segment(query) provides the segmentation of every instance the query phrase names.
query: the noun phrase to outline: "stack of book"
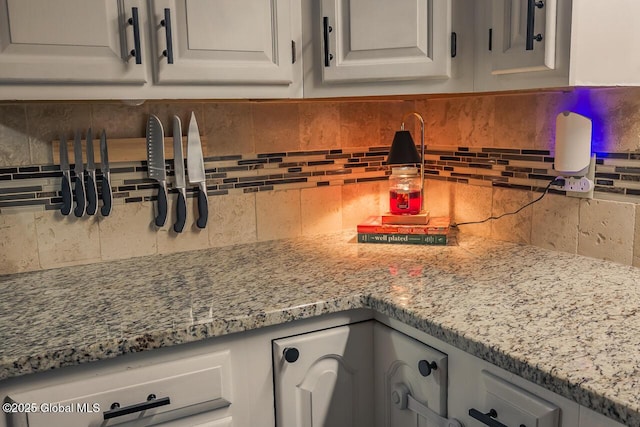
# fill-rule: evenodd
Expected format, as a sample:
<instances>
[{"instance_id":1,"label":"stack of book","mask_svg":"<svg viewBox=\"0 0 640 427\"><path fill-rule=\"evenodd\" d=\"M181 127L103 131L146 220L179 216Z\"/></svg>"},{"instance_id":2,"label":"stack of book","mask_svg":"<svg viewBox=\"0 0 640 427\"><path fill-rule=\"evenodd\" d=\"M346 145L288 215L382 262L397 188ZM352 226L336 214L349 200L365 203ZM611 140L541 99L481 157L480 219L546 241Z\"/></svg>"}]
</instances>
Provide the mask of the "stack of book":
<instances>
[{"instance_id":1,"label":"stack of book","mask_svg":"<svg viewBox=\"0 0 640 427\"><path fill-rule=\"evenodd\" d=\"M422 221L415 218L410 220L417 223L406 223L406 219L395 219L389 216L371 216L361 223L357 225L358 243L386 243L409 244L438 245L447 245L451 237L450 228L450 217L432 217Z\"/></svg>"}]
</instances>

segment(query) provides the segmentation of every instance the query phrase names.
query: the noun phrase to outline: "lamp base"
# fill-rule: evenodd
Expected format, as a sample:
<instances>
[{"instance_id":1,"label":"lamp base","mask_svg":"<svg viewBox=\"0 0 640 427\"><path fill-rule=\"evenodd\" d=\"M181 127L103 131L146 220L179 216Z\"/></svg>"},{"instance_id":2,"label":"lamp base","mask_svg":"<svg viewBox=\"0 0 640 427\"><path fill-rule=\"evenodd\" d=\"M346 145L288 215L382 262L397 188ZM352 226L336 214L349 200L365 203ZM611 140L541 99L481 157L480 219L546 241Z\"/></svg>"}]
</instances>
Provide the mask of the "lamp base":
<instances>
[{"instance_id":1,"label":"lamp base","mask_svg":"<svg viewBox=\"0 0 640 427\"><path fill-rule=\"evenodd\" d=\"M425 225L429 223L430 216L428 211L423 211L419 213L412 215L399 215L388 213L381 215L382 224L389 224L412 225Z\"/></svg>"}]
</instances>

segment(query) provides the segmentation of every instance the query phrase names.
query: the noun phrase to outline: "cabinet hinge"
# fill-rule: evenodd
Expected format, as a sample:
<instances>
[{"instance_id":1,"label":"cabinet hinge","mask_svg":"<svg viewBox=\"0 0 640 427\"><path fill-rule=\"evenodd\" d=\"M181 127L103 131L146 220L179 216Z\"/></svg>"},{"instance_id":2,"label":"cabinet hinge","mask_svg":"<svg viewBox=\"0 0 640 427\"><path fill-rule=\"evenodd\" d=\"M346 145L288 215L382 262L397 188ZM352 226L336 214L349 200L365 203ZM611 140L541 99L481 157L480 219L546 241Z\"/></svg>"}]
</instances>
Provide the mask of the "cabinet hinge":
<instances>
[{"instance_id":1,"label":"cabinet hinge","mask_svg":"<svg viewBox=\"0 0 640 427\"><path fill-rule=\"evenodd\" d=\"M488 50L491 51L492 51L492 28L489 29L488 46Z\"/></svg>"},{"instance_id":2,"label":"cabinet hinge","mask_svg":"<svg viewBox=\"0 0 640 427\"><path fill-rule=\"evenodd\" d=\"M295 64L296 60L296 44L294 40L293 41L292 39L291 44L292 63L293 64Z\"/></svg>"}]
</instances>

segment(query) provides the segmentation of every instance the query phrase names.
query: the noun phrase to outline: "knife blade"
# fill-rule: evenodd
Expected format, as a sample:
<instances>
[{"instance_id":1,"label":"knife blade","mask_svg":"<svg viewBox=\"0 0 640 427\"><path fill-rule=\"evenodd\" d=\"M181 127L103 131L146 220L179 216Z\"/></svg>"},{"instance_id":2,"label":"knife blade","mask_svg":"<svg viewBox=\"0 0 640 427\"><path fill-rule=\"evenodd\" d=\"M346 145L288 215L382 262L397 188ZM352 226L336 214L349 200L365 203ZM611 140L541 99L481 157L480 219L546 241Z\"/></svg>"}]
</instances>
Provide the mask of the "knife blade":
<instances>
[{"instance_id":1,"label":"knife blade","mask_svg":"<svg viewBox=\"0 0 640 427\"><path fill-rule=\"evenodd\" d=\"M174 231L178 233L182 232L186 221L186 183L182 142L182 137L181 122L179 116L174 116L173 121L173 142L174 158L175 180L175 186L178 191L176 210L177 218L174 227Z\"/></svg>"},{"instance_id":2,"label":"knife blade","mask_svg":"<svg viewBox=\"0 0 640 427\"><path fill-rule=\"evenodd\" d=\"M66 216L71 212L72 204L71 179L70 167L68 157L67 141L64 135L61 135L59 148L60 166L62 173L61 191L62 199L62 206L60 212Z\"/></svg>"},{"instance_id":3,"label":"knife blade","mask_svg":"<svg viewBox=\"0 0 640 427\"><path fill-rule=\"evenodd\" d=\"M110 183L110 174L107 143L106 133L103 129L100 139L101 173L102 171L102 184L101 188L103 205L101 209L101 214L104 216L108 216L111 211L113 198L112 195Z\"/></svg>"},{"instance_id":4,"label":"knife blade","mask_svg":"<svg viewBox=\"0 0 640 427\"><path fill-rule=\"evenodd\" d=\"M162 124L156 115L151 115L148 120L146 137L147 145L148 174L149 178L156 180L160 186L157 197L157 215L155 219L156 226L161 227L165 224L167 213L167 197L166 174L165 163L164 140L164 133Z\"/></svg>"},{"instance_id":5,"label":"knife blade","mask_svg":"<svg viewBox=\"0 0 640 427\"><path fill-rule=\"evenodd\" d=\"M90 127L86 136L86 149L87 163L86 170L88 178L86 192L87 204L86 211L88 215L95 215L97 208L97 199L96 168L94 158L93 139L92 130Z\"/></svg>"},{"instance_id":6,"label":"knife blade","mask_svg":"<svg viewBox=\"0 0 640 427\"><path fill-rule=\"evenodd\" d=\"M206 179L200 137L198 127L194 113L192 112L190 120L188 132L187 153L187 164L189 180L190 184L195 184L199 185L198 199L198 207L199 217L196 223L199 228L205 228L208 220L208 205Z\"/></svg>"},{"instance_id":7,"label":"knife blade","mask_svg":"<svg viewBox=\"0 0 640 427\"><path fill-rule=\"evenodd\" d=\"M76 177L75 178L75 190L76 206L74 210L74 215L77 217L81 217L85 212L85 203L84 170L84 166L82 153L81 134L79 130L77 130L75 135L74 146L74 159L75 165L74 169Z\"/></svg>"}]
</instances>

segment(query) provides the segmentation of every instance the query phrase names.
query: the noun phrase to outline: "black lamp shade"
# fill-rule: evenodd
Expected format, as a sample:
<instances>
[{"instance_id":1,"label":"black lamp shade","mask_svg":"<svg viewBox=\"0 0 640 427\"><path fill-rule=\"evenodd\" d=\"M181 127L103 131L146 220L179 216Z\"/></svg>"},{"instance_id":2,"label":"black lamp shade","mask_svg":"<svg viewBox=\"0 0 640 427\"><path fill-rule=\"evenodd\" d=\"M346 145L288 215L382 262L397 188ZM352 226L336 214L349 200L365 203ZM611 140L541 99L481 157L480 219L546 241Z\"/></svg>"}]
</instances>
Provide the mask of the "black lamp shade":
<instances>
[{"instance_id":1,"label":"black lamp shade","mask_svg":"<svg viewBox=\"0 0 640 427\"><path fill-rule=\"evenodd\" d=\"M393 140L387 160L387 164L414 164L421 163L421 161L419 153L409 131L401 130L396 132Z\"/></svg>"}]
</instances>

